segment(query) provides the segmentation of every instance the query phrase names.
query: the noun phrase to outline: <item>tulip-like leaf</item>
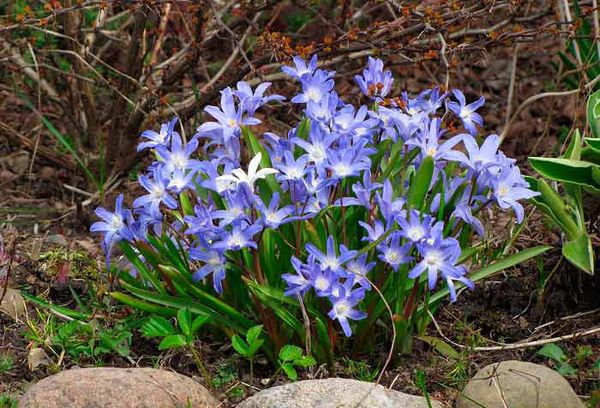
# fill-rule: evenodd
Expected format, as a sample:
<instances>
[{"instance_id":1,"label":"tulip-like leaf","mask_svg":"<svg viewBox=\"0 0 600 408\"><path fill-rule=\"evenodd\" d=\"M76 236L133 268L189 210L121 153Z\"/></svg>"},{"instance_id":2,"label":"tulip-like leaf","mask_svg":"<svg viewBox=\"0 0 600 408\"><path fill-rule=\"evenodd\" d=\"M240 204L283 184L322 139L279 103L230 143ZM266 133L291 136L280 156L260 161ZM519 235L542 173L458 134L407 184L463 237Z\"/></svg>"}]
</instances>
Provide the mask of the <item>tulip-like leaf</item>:
<instances>
[{"instance_id":1,"label":"tulip-like leaf","mask_svg":"<svg viewBox=\"0 0 600 408\"><path fill-rule=\"evenodd\" d=\"M600 137L600 89L591 95L590 96L587 103L587 116L588 122L593 133L596 138Z\"/></svg>"},{"instance_id":2,"label":"tulip-like leaf","mask_svg":"<svg viewBox=\"0 0 600 408\"><path fill-rule=\"evenodd\" d=\"M571 263L590 275L594 275L594 253L589 235L584 229L577 238L563 243L562 253Z\"/></svg>"},{"instance_id":3,"label":"tulip-like leaf","mask_svg":"<svg viewBox=\"0 0 600 408\"><path fill-rule=\"evenodd\" d=\"M533 168L539 173L545 177L554 180L562 182L576 184L592 190L600 195L600 184L594 180L592 168L598 169L600 167L594 163L582 161L560 158L531 157L529 160Z\"/></svg>"}]
</instances>

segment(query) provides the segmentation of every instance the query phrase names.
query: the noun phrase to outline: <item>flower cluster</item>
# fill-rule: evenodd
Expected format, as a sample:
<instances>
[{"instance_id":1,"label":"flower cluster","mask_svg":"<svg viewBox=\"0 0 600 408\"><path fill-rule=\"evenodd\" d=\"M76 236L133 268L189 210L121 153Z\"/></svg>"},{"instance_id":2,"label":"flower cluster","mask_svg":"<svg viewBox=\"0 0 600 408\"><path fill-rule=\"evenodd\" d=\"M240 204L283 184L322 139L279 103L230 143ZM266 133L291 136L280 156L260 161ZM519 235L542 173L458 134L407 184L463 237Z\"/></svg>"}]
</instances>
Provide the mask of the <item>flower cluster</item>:
<instances>
[{"instance_id":1,"label":"flower cluster","mask_svg":"<svg viewBox=\"0 0 600 408\"><path fill-rule=\"evenodd\" d=\"M176 120L163 125L159 132L145 131L138 149L151 149L156 160L138 180L147 193L133 201L133 210L123 208L123 196L118 196L114 213L99 207L96 214L101 218L90 230L104 233L103 245L108 257L114 244L123 240L134 243L147 240L147 234L171 237L194 265L193 278L197 281L210 278L217 294L227 290L227 275L235 269L265 285L284 286L285 296L323 298L329 302L328 317L338 321L347 337L353 333L349 321L364 319L367 315L361 303L375 282L397 274L424 284L431 292L441 280L446 284L453 302L456 298L456 281L472 288L465 266L460 263L462 249L474 233L484 236L484 225L477 216L487 206L513 210L519 223L523 221L523 208L519 201L533 196L514 161L499 151L499 138L493 134L478 142L477 134L483 123L477 111L484 103L483 98L469 104L459 89L447 94L436 88L424 91L414 99L405 93L399 98L383 101L392 91L393 77L380 60L369 58L368 67L355 80L372 105L355 106L346 102L334 91L334 72L319 68L316 55L307 63L297 56L283 71L299 84L300 90L290 101L301 112L303 119L285 135L270 133L255 138L249 127L261 123L255 113L267 103L286 100L282 95L265 95L271 83L259 84L254 91L248 83L238 82L236 89L226 88L221 93L220 106L209 106L204 109L214 120L203 123L187 143L176 130ZM260 251L265 232L272 230L292 239L281 240L293 250L277 282L269 281L260 273L260 265L285 253L282 247L266 254ZM420 187L426 193L417 205L408 201L423 167L431 165L433 171ZM447 122L460 121L467 133L448 134ZM360 235L348 237L350 228ZM185 209L190 201L194 209Z\"/></svg>"}]
</instances>

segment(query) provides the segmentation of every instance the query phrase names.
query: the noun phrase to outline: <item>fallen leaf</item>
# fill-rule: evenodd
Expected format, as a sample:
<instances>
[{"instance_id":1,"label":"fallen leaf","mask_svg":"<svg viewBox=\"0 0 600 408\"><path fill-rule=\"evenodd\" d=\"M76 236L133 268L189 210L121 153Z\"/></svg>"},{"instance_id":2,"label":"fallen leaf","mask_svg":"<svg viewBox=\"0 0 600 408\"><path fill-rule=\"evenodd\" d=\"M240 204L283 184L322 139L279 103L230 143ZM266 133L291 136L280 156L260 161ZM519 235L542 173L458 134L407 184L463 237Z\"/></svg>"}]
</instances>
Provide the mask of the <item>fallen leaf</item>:
<instances>
[{"instance_id":1,"label":"fallen leaf","mask_svg":"<svg viewBox=\"0 0 600 408\"><path fill-rule=\"evenodd\" d=\"M47 366L51 363L50 359L43 348L34 348L29 351L27 357L27 361L28 367L30 371L34 371L38 367L41 365Z\"/></svg>"},{"instance_id":2,"label":"fallen leaf","mask_svg":"<svg viewBox=\"0 0 600 408\"><path fill-rule=\"evenodd\" d=\"M18 320L25 314L26 308L26 304L19 291L7 287L6 293L0 305L0 310L14 319Z\"/></svg>"}]
</instances>

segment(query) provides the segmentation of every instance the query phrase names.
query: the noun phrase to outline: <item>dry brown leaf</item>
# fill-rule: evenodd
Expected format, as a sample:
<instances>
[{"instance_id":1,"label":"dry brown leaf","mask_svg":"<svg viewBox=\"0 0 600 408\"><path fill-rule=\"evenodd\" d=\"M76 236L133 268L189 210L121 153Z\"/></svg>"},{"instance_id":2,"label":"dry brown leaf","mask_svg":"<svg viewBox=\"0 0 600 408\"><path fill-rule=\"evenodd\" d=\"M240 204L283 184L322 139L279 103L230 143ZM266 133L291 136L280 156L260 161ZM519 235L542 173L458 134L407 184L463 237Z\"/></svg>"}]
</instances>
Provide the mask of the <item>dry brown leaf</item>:
<instances>
[{"instance_id":1,"label":"dry brown leaf","mask_svg":"<svg viewBox=\"0 0 600 408\"><path fill-rule=\"evenodd\" d=\"M5 296L0 305L0 311L12 317L13 319L18 320L25 314L26 310L26 304L19 291L11 288L7 288Z\"/></svg>"}]
</instances>

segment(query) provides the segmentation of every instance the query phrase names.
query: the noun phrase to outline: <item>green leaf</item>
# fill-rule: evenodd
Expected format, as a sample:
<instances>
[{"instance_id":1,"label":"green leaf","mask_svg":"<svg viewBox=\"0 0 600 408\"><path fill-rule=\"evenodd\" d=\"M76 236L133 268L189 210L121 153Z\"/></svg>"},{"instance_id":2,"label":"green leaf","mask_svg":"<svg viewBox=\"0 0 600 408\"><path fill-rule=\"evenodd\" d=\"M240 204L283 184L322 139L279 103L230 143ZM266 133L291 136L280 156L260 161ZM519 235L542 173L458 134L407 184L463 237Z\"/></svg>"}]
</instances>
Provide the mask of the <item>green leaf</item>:
<instances>
[{"instance_id":1,"label":"green leaf","mask_svg":"<svg viewBox=\"0 0 600 408\"><path fill-rule=\"evenodd\" d=\"M84 321L90 319L91 316L88 314L81 313L65 307L55 305L37 297L29 294L27 292L21 291L21 296L26 300L53 311L60 315L66 316L73 319L80 321Z\"/></svg>"},{"instance_id":2,"label":"green leaf","mask_svg":"<svg viewBox=\"0 0 600 408\"><path fill-rule=\"evenodd\" d=\"M170 322L166 318L162 317L153 317L143 324L140 330L144 336L149 337L164 337L169 335L174 334L174 329Z\"/></svg>"},{"instance_id":3,"label":"green leaf","mask_svg":"<svg viewBox=\"0 0 600 408\"><path fill-rule=\"evenodd\" d=\"M195 318L193 322L192 321L191 332L192 334L196 333L199 329L201 327L208 321L210 320L210 316L206 315L200 315Z\"/></svg>"},{"instance_id":4,"label":"green leaf","mask_svg":"<svg viewBox=\"0 0 600 408\"><path fill-rule=\"evenodd\" d=\"M291 364L287 363L286 363L281 366L283 370L287 376L290 380L295 381L297 380L298 376L296 369Z\"/></svg>"},{"instance_id":5,"label":"green leaf","mask_svg":"<svg viewBox=\"0 0 600 408\"><path fill-rule=\"evenodd\" d=\"M176 312L170 308L161 306L154 303L150 303L145 301L120 292L111 292L110 295L112 298L135 309L154 314L165 316L175 316Z\"/></svg>"},{"instance_id":6,"label":"green leaf","mask_svg":"<svg viewBox=\"0 0 600 408\"><path fill-rule=\"evenodd\" d=\"M169 335L163 339L159 345L159 350L178 348L185 346L187 343L185 337L182 335Z\"/></svg>"},{"instance_id":7,"label":"green leaf","mask_svg":"<svg viewBox=\"0 0 600 408\"><path fill-rule=\"evenodd\" d=\"M538 180L537 184L537 188L541 195L542 202L546 205L546 208L542 207L542 210L549 209L550 213L554 220L556 220L561 228L571 240L576 237L581 233L581 230L570 215L567 212L566 205L562 198L551 188L545 180Z\"/></svg>"},{"instance_id":8,"label":"green leaf","mask_svg":"<svg viewBox=\"0 0 600 408\"><path fill-rule=\"evenodd\" d=\"M248 345L242 338L237 335L235 335L231 337L232 345L235 351L242 356L248 358L252 356L250 349Z\"/></svg>"},{"instance_id":9,"label":"green leaf","mask_svg":"<svg viewBox=\"0 0 600 408\"><path fill-rule=\"evenodd\" d=\"M419 336L416 338L428 344L432 347L438 352L444 356L454 359L459 359L459 354L451 345L439 338L430 336Z\"/></svg>"},{"instance_id":10,"label":"green leaf","mask_svg":"<svg viewBox=\"0 0 600 408\"><path fill-rule=\"evenodd\" d=\"M595 181L592 174L592 168L598 168L599 166L593 163L583 161L560 158L529 157L529 160L533 168L539 173L545 177L553 180L580 185L590 189L600 195L600 184Z\"/></svg>"},{"instance_id":11,"label":"green leaf","mask_svg":"<svg viewBox=\"0 0 600 408\"><path fill-rule=\"evenodd\" d=\"M589 96L587 103L587 118L594 137L599 138L600 136L600 89Z\"/></svg>"},{"instance_id":12,"label":"green leaf","mask_svg":"<svg viewBox=\"0 0 600 408\"><path fill-rule=\"evenodd\" d=\"M570 365L566 363L558 363L556 369L556 371L560 374L565 377L569 377L576 376L577 374L577 370L573 367Z\"/></svg>"},{"instance_id":13,"label":"green leaf","mask_svg":"<svg viewBox=\"0 0 600 408\"><path fill-rule=\"evenodd\" d=\"M184 335L188 337L192 335L191 328L191 313L190 309L186 307L187 308L180 309L177 313L177 319L178 325Z\"/></svg>"},{"instance_id":14,"label":"green leaf","mask_svg":"<svg viewBox=\"0 0 600 408\"><path fill-rule=\"evenodd\" d=\"M311 356L301 356L303 357L294 360L293 363L294 365L302 367L308 367L316 365L316 360Z\"/></svg>"},{"instance_id":15,"label":"green leaf","mask_svg":"<svg viewBox=\"0 0 600 408\"><path fill-rule=\"evenodd\" d=\"M593 150L598 153L600 153L600 138L585 138L584 140L587 145Z\"/></svg>"},{"instance_id":16,"label":"green leaf","mask_svg":"<svg viewBox=\"0 0 600 408\"><path fill-rule=\"evenodd\" d=\"M429 189L434 169L434 162L433 157L427 156L422 162L413 179L407 194L407 203L409 207L418 209L422 208L425 202L425 198Z\"/></svg>"},{"instance_id":17,"label":"green leaf","mask_svg":"<svg viewBox=\"0 0 600 408\"><path fill-rule=\"evenodd\" d=\"M543 253L552 248L551 246L539 246L526 249L515 254L509 255L477 271L470 273L467 277L474 282L490 277L506 269L526 261ZM430 306L448 296L449 292L447 286L435 292L430 298L429 303ZM419 308L419 312L424 312L424 307L422 304ZM465 285L460 284L456 284L457 289Z\"/></svg>"},{"instance_id":18,"label":"green leaf","mask_svg":"<svg viewBox=\"0 0 600 408\"><path fill-rule=\"evenodd\" d=\"M537 353L539 355L544 356L558 362L564 362L568 359L562 348L554 343L550 343L543 346Z\"/></svg>"},{"instance_id":19,"label":"green leaf","mask_svg":"<svg viewBox=\"0 0 600 408\"><path fill-rule=\"evenodd\" d=\"M562 249L563 254L571 263L590 275L594 275L594 252L589 235L584 229L576 239L564 242Z\"/></svg>"},{"instance_id":20,"label":"green leaf","mask_svg":"<svg viewBox=\"0 0 600 408\"><path fill-rule=\"evenodd\" d=\"M262 332L263 327L262 325L258 325L248 329L248 331L246 337L247 342L251 345L257 342Z\"/></svg>"},{"instance_id":21,"label":"green leaf","mask_svg":"<svg viewBox=\"0 0 600 408\"><path fill-rule=\"evenodd\" d=\"M300 347L293 345L285 345L280 349L279 354L280 359L285 362L289 362L293 361L302 357L303 351Z\"/></svg>"}]
</instances>

